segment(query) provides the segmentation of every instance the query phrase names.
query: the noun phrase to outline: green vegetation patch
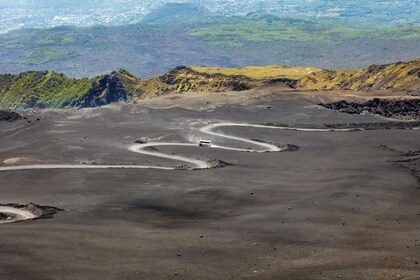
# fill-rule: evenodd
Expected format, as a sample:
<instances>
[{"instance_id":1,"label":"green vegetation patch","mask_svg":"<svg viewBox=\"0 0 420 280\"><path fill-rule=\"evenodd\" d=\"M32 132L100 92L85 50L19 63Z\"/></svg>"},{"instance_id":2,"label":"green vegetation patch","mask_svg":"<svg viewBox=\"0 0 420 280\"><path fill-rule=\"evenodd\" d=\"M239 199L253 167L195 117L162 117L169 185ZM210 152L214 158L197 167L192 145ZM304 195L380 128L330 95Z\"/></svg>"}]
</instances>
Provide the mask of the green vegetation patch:
<instances>
[{"instance_id":1,"label":"green vegetation patch","mask_svg":"<svg viewBox=\"0 0 420 280\"><path fill-rule=\"evenodd\" d=\"M403 26L391 28L382 28L364 29L360 29L343 27L337 26L339 27L334 27L325 32L325 34L332 37L337 35L344 38L357 39L369 38L380 39L408 40L420 40L420 27L416 26Z\"/></svg>"},{"instance_id":2,"label":"green vegetation patch","mask_svg":"<svg viewBox=\"0 0 420 280\"><path fill-rule=\"evenodd\" d=\"M358 23L335 19L318 19L314 18L306 20L302 20L290 18L281 18L273 16L266 16L252 19L248 18L238 18L228 22L224 21L216 23L205 25L195 28L188 33L191 36L199 38L206 45L232 47L242 47L251 42L268 42L281 41L314 42L331 43L341 39L362 39L367 38L372 39L411 40L416 40L420 39L420 27L413 25L407 26L377 27L367 27L370 23L362 21Z\"/></svg>"},{"instance_id":3,"label":"green vegetation patch","mask_svg":"<svg viewBox=\"0 0 420 280\"><path fill-rule=\"evenodd\" d=\"M328 40L328 37L320 35L315 36L312 31L306 29L304 24L302 25L292 25L283 21L269 21L263 20L259 21L249 20L239 20L228 23L224 23L214 24L198 28L193 30L188 33L191 36L200 38L205 44L217 46L240 47L249 42L267 42L287 40L288 41L299 41L303 42L314 41L324 41Z\"/></svg>"},{"instance_id":4,"label":"green vegetation patch","mask_svg":"<svg viewBox=\"0 0 420 280\"><path fill-rule=\"evenodd\" d=\"M0 44L1 45L7 48L30 48L35 47L58 46L63 46L70 45L76 43L78 33L77 29L69 27L57 27L50 29L23 29L15 30L11 31L6 34L2 35L2 40Z\"/></svg>"},{"instance_id":5,"label":"green vegetation patch","mask_svg":"<svg viewBox=\"0 0 420 280\"><path fill-rule=\"evenodd\" d=\"M74 101L78 100L86 94L92 85L94 79L75 79L66 77L65 75L54 72L47 72L32 71L14 75L10 74L0 75L0 95L1 105L8 108L31 107L36 104L40 107L62 107Z\"/></svg>"},{"instance_id":6,"label":"green vegetation patch","mask_svg":"<svg viewBox=\"0 0 420 280\"><path fill-rule=\"evenodd\" d=\"M30 65L38 65L43 64L54 61L66 60L74 58L80 56L80 54L74 51L62 51L55 49L44 47L33 52L27 56L20 62L21 64Z\"/></svg>"},{"instance_id":7,"label":"green vegetation patch","mask_svg":"<svg viewBox=\"0 0 420 280\"><path fill-rule=\"evenodd\" d=\"M46 34L40 38L35 42L36 44L41 46L58 45L65 45L73 43L75 41L75 37L69 36L65 34L58 34L55 32L51 32L50 34Z\"/></svg>"}]
</instances>

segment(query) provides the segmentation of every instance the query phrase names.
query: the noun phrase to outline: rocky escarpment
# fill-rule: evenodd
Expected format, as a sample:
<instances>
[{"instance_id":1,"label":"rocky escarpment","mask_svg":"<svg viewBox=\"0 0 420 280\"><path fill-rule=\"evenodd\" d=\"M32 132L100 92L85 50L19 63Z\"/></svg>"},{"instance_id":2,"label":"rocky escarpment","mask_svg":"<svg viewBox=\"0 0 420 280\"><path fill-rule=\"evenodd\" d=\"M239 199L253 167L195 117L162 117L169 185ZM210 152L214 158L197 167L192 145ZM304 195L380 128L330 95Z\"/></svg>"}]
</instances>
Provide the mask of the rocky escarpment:
<instances>
[{"instance_id":1,"label":"rocky escarpment","mask_svg":"<svg viewBox=\"0 0 420 280\"><path fill-rule=\"evenodd\" d=\"M175 85L178 87L178 91L186 91L195 89L199 91L208 91L212 90L217 91L224 91L229 90L238 91L252 88L257 81L247 77L239 75L233 75L229 76L221 74L209 74L195 71L188 67L184 66L181 66L174 69L165 75L161 76L159 79L164 83L170 85Z\"/></svg>"},{"instance_id":2,"label":"rocky escarpment","mask_svg":"<svg viewBox=\"0 0 420 280\"><path fill-rule=\"evenodd\" d=\"M75 107L97 107L101 106L115 102L122 101L127 101L133 93L127 84L127 80L129 80L129 77L125 77L118 72L114 72L104 76L96 81L93 82L91 87L88 92L84 95L82 99L71 103L68 105Z\"/></svg>"},{"instance_id":3,"label":"rocky escarpment","mask_svg":"<svg viewBox=\"0 0 420 280\"><path fill-rule=\"evenodd\" d=\"M335 110L346 113L353 114L376 114L385 117L389 118L402 119L420 119L420 99L402 100L387 100L375 98L364 103L342 101L320 105L325 107L329 109Z\"/></svg>"},{"instance_id":4,"label":"rocky escarpment","mask_svg":"<svg viewBox=\"0 0 420 280\"><path fill-rule=\"evenodd\" d=\"M13 122L19 120L23 119L22 118L18 113L12 111L4 110L0 110L0 121L4 121Z\"/></svg>"}]
</instances>

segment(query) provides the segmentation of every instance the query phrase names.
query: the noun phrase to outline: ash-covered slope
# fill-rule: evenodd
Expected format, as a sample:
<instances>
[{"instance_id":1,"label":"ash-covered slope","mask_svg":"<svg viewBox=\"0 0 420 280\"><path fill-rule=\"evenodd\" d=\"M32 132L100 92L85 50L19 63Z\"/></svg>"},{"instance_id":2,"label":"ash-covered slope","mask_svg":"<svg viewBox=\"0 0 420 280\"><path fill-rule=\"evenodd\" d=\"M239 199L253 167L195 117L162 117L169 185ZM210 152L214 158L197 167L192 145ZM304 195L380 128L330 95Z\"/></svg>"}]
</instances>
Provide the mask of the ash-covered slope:
<instances>
[{"instance_id":1,"label":"ash-covered slope","mask_svg":"<svg viewBox=\"0 0 420 280\"><path fill-rule=\"evenodd\" d=\"M382 65L373 65L363 70L350 70L338 71L324 70L320 72L315 72L301 79L298 84L298 88L309 89L333 89L356 90L400 89L418 93L420 90L420 59L416 60L407 62L400 62L392 64Z\"/></svg>"}]
</instances>

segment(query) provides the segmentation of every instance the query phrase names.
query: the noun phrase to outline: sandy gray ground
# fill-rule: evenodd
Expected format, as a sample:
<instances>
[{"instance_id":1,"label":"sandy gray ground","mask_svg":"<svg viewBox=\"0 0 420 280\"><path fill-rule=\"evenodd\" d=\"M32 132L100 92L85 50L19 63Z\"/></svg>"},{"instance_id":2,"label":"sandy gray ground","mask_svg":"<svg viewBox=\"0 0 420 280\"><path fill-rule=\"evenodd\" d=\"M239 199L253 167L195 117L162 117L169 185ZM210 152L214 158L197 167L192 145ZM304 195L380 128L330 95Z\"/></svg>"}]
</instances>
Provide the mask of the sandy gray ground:
<instances>
[{"instance_id":1,"label":"sandy gray ground","mask_svg":"<svg viewBox=\"0 0 420 280\"><path fill-rule=\"evenodd\" d=\"M221 129L226 133L283 144L290 143L301 147L298 152L267 153L259 154L190 147L161 147L161 151L194 157L222 160L234 164L225 168L195 171L135 170L31 170L0 173L0 203L34 203L66 209L52 219L0 225L0 279L400 279L420 275L420 194L418 182L408 171L390 164L404 152L420 149L420 130L392 130L349 132L301 132L237 127ZM207 110L167 109L153 109L145 105L116 105L97 109L37 112L42 120L31 122L0 123L0 164L63 163L144 164L177 165L177 162L132 153L126 149L136 140L145 137L177 142L193 141L203 137L194 130L207 121L219 121L259 123L312 124L385 121L373 116L348 115L318 108L306 100L279 96L261 98L248 103L211 108L212 98L196 106ZM239 143L213 138L215 143L237 147ZM265 109L269 103L273 109Z\"/></svg>"}]
</instances>

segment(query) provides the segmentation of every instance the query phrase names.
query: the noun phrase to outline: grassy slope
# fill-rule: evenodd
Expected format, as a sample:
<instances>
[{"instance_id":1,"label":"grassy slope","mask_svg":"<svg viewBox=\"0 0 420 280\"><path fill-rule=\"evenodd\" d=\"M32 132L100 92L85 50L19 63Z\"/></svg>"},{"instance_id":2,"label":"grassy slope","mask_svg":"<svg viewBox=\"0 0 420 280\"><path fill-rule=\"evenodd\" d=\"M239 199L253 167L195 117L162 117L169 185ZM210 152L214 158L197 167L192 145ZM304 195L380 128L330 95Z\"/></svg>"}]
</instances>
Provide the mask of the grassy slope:
<instances>
[{"instance_id":1,"label":"grassy slope","mask_svg":"<svg viewBox=\"0 0 420 280\"><path fill-rule=\"evenodd\" d=\"M373 65L363 70L330 71L326 70L310 74L299 81L298 87L308 89L344 89L353 90L376 89L383 89L396 88L408 90L418 90L420 87L420 59L403 63L402 62L388 65Z\"/></svg>"},{"instance_id":2,"label":"grassy slope","mask_svg":"<svg viewBox=\"0 0 420 280\"><path fill-rule=\"evenodd\" d=\"M36 107L61 108L73 103L76 107L94 91L96 94L109 93L110 89L107 81L103 82L106 77L118 81L123 91L128 95L137 94L140 80L123 69L119 72L115 72L111 75L89 78L74 79L58 73L45 71L43 72L37 71L33 71L16 74L6 74L0 75L0 106L8 108Z\"/></svg>"},{"instance_id":3,"label":"grassy slope","mask_svg":"<svg viewBox=\"0 0 420 280\"><path fill-rule=\"evenodd\" d=\"M271 65L269 66L250 66L239 68L222 68L200 67L191 67L192 70L199 72L212 74L235 75L242 75L254 79L269 79L284 78L298 80L311 73L321 71L317 68L303 67L288 67L276 65Z\"/></svg>"},{"instance_id":4,"label":"grassy slope","mask_svg":"<svg viewBox=\"0 0 420 280\"><path fill-rule=\"evenodd\" d=\"M60 74L53 72L42 72L32 71L14 75L7 74L3 75L0 75L0 89L1 105L11 108L26 106L31 106L36 103L48 107L62 107L65 103L74 101L83 96L88 90L92 83L92 79L72 79Z\"/></svg>"}]
</instances>

